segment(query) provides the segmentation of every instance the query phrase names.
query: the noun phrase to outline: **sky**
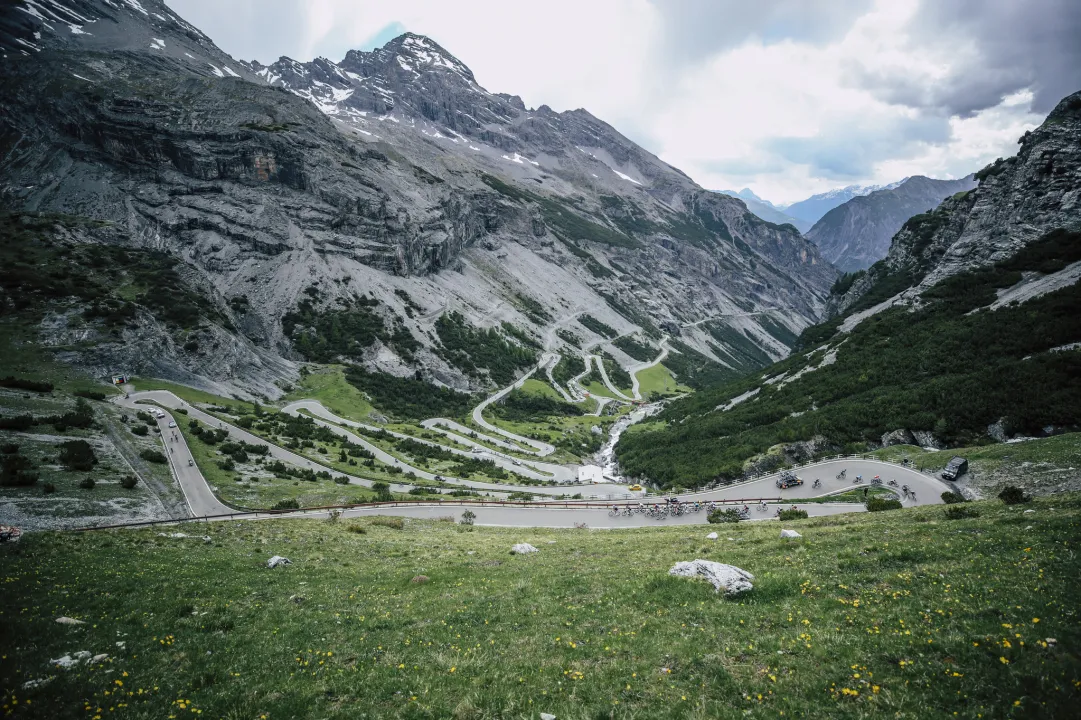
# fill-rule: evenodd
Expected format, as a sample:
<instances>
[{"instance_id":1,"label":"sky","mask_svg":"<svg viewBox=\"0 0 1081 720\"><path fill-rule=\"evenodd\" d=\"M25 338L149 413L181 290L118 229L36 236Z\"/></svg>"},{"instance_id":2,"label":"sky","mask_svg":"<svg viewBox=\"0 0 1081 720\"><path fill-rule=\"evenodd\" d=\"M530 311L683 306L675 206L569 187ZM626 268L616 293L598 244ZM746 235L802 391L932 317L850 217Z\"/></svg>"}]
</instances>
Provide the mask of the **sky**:
<instances>
[{"instance_id":1,"label":"sky","mask_svg":"<svg viewBox=\"0 0 1081 720\"><path fill-rule=\"evenodd\" d=\"M546 104L558 111L584 108L709 189L750 189L774 203L790 203L822 191L854 184L885 184L913 174L956 179L1015 152L1018 137L1038 124L1062 97L1081 89L1081 3L1077 0L626 0L550 0L539 4L498 0L236 0L166 0L171 7L235 57L269 63L284 55L304 62L320 56L339 61L349 49L371 49L408 30L431 37L472 69L478 82L490 91L519 95L529 108Z\"/></svg>"}]
</instances>

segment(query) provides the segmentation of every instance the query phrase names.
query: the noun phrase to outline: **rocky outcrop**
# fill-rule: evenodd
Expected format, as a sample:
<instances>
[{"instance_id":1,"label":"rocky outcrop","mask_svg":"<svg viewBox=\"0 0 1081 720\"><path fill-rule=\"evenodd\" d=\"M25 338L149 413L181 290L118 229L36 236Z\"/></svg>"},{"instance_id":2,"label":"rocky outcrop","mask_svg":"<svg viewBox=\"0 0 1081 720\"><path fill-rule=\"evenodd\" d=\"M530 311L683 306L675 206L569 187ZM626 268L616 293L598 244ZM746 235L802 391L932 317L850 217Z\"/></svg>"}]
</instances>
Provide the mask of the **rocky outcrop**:
<instances>
[{"instance_id":1,"label":"rocky outcrop","mask_svg":"<svg viewBox=\"0 0 1081 720\"><path fill-rule=\"evenodd\" d=\"M1024 133L1017 156L998 160L974 175L980 186L964 194L948 198L936 210L910 218L893 238L888 254L841 295L830 298L829 314L842 314L888 276L897 291L894 302L913 303L923 291L948 277L1012 257L1023 247L1055 230L1081 230L1081 91L1062 100L1038 129Z\"/></svg>"},{"instance_id":2,"label":"rocky outcrop","mask_svg":"<svg viewBox=\"0 0 1081 720\"><path fill-rule=\"evenodd\" d=\"M898 429L885 434L881 437L881 446L886 447L897 445L911 445L915 444L915 439L912 433L905 429Z\"/></svg>"},{"instance_id":3,"label":"rocky outcrop","mask_svg":"<svg viewBox=\"0 0 1081 720\"><path fill-rule=\"evenodd\" d=\"M914 175L895 187L875 191L867 195L854 197L827 213L804 235L818 246L824 258L842 271L851 272L868 268L887 254L893 237L907 220L915 215L932 210L948 197L975 188L977 184L973 176L955 180L937 180Z\"/></svg>"}]
</instances>

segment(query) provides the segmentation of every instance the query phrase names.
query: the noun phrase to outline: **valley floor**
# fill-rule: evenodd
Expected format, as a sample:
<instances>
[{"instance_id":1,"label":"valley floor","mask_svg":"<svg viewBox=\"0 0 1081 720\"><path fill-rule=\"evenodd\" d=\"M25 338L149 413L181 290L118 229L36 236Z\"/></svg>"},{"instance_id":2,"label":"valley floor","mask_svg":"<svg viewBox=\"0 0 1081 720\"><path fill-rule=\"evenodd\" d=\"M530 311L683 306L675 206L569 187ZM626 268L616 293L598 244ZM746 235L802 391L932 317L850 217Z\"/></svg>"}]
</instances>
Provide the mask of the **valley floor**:
<instances>
[{"instance_id":1,"label":"valley floor","mask_svg":"<svg viewBox=\"0 0 1081 720\"><path fill-rule=\"evenodd\" d=\"M949 521L942 506L796 521L802 540L780 540L776 522L718 526L721 538L707 541L704 527L670 527L613 531L471 528L445 522L370 518L336 522L296 520L183 525L168 529L191 537L170 537L155 529L78 534L38 533L0 548L5 592L0 595L0 624L5 642L0 664L1 708L9 718L82 718L105 717L536 718L542 711L561 718L866 717L1073 717L1081 695L1077 584L1081 561L1072 549L1081 537L1081 495L1066 495L1008 508L996 500L966 505L979 517ZM755 589L736 599L719 598L706 583L668 576L672 564L697 557L731 563L753 573ZM108 656L64 671L50 662L79 651ZM512 557L511 544L529 541L539 553ZM268 570L271 555L286 555L293 564ZM82 625L57 624L60 615L82 620Z\"/></svg>"}]
</instances>

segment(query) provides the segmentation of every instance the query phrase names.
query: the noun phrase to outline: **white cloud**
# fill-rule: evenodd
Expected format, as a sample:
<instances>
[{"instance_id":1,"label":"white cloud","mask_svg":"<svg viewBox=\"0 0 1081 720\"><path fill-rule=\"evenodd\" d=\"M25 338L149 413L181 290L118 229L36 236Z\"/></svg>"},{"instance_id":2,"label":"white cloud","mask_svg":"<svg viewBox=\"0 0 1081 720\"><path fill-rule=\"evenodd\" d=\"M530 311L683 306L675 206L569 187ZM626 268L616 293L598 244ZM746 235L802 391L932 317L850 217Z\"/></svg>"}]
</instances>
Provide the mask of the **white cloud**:
<instances>
[{"instance_id":1,"label":"white cloud","mask_svg":"<svg viewBox=\"0 0 1081 720\"><path fill-rule=\"evenodd\" d=\"M546 104L558 111L584 107L709 188L750 186L761 196L780 203L842 185L890 182L906 175L961 176L1015 150L1015 138L1042 119L1030 110L1034 95L1002 72L980 77L981 36L1001 37L1004 28L955 29L944 22L928 31L928 11L916 0L846 0L821 27L802 30L792 18L791 0L774 0L765 11L727 0L591 0L551 0L541 5L478 0L449 3L426 0L286 0L269 5L259 0L234 0L226 13L218 0L168 0L175 9L197 23L228 52L269 61L284 53L305 61L319 54L337 59L394 23L430 36L465 63L488 90L520 95L528 107ZM1039 18L1043 5L1061 4L1060 0L1034 0L1026 15ZM962 95L970 91L985 107L963 118L953 113L980 106ZM1015 87L1004 101L986 104L997 88ZM727 23L712 44L709 28Z\"/></svg>"}]
</instances>

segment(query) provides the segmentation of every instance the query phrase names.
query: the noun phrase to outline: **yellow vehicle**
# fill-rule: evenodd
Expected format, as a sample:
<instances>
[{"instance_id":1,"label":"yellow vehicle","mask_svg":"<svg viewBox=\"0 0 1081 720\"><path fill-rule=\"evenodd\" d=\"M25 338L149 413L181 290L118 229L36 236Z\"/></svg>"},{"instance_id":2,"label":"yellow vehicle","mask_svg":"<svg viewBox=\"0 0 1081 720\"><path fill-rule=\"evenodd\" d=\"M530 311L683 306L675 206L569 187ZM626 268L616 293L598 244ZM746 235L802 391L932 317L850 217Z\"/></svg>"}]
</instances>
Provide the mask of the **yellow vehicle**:
<instances>
[{"instance_id":1,"label":"yellow vehicle","mask_svg":"<svg viewBox=\"0 0 1081 720\"><path fill-rule=\"evenodd\" d=\"M631 491L640 491L643 489L641 485L637 484L636 484L629 486L628 490Z\"/></svg>"}]
</instances>

